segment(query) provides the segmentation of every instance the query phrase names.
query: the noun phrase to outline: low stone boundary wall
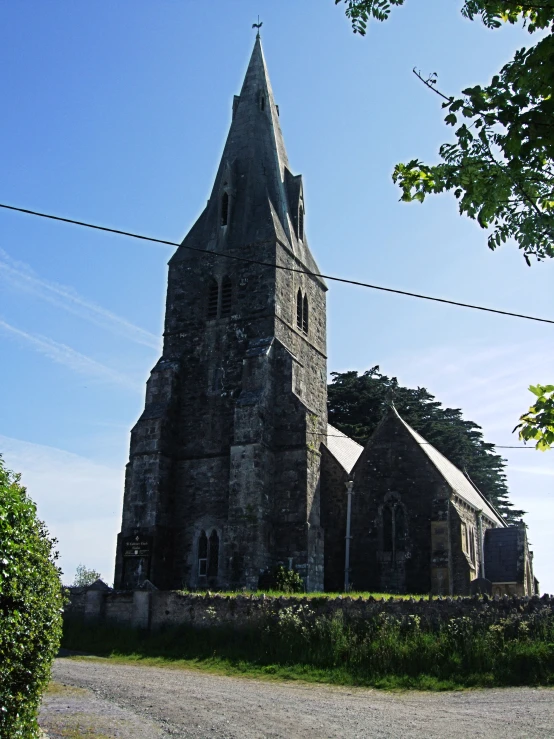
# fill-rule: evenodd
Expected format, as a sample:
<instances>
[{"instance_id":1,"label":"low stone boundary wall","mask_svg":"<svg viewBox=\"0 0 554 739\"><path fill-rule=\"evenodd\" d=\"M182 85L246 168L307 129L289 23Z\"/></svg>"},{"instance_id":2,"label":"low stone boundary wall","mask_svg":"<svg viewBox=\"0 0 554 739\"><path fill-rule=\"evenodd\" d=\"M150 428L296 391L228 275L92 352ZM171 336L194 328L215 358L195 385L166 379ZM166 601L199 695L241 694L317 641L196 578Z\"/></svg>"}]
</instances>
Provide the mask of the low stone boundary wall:
<instances>
[{"instance_id":1,"label":"low stone boundary wall","mask_svg":"<svg viewBox=\"0 0 554 739\"><path fill-rule=\"evenodd\" d=\"M387 599L340 597L270 597L263 595L242 595L228 596L208 593L203 594L153 590L115 591L108 588L98 589L94 586L90 588L69 588L69 601L64 612L65 619L88 624L112 624L126 627L153 630L184 625L200 628L228 625L238 629L252 626L269 617L276 617L281 609L307 607L317 616L331 617L340 611L346 620L370 619L381 613L397 617L417 615L426 622L437 623L458 617L485 618L495 621L516 613L524 615L547 609L554 612L554 596L546 595L520 598L507 596L491 598L487 595L455 598Z\"/></svg>"}]
</instances>

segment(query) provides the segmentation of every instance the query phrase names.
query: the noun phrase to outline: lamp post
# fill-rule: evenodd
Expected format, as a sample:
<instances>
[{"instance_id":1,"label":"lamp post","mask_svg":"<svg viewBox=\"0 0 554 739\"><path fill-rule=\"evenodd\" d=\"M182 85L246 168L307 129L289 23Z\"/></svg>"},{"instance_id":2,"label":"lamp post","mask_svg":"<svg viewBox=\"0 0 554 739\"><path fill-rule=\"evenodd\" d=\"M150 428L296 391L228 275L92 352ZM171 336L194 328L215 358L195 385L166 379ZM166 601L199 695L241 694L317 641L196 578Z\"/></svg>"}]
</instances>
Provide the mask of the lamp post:
<instances>
[{"instance_id":1,"label":"lamp post","mask_svg":"<svg viewBox=\"0 0 554 739\"><path fill-rule=\"evenodd\" d=\"M345 548L345 566L344 589L345 592L349 592L350 588L349 576L350 566L350 550L351 530L351 506L353 491L353 481L349 480L345 485L347 489L347 518L346 525Z\"/></svg>"}]
</instances>

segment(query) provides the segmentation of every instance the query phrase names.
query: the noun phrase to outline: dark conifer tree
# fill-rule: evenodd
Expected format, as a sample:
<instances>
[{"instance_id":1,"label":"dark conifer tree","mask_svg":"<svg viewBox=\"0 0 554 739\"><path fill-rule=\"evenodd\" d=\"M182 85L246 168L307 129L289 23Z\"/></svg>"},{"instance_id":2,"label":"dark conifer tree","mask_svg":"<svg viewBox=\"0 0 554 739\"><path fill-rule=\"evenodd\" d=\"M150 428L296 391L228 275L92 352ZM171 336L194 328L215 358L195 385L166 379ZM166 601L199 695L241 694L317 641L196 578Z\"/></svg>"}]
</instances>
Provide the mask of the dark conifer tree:
<instances>
[{"instance_id":1,"label":"dark conifer tree","mask_svg":"<svg viewBox=\"0 0 554 739\"><path fill-rule=\"evenodd\" d=\"M409 388L400 386L395 377L390 378L380 373L378 365L360 375L355 371L332 373L333 380L328 387L328 401L329 423L361 444L365 444L382 418L387 398L391 396L398 411L404 420L460 469L464 471L484 495L510 523L519 523L525 511L515 509L510 501L505 472L505 461L495 450L495 445L484 441L481 427L471 421L465 420L460 409L445 408L424 388Z\"/></svg>"}]
</instances>

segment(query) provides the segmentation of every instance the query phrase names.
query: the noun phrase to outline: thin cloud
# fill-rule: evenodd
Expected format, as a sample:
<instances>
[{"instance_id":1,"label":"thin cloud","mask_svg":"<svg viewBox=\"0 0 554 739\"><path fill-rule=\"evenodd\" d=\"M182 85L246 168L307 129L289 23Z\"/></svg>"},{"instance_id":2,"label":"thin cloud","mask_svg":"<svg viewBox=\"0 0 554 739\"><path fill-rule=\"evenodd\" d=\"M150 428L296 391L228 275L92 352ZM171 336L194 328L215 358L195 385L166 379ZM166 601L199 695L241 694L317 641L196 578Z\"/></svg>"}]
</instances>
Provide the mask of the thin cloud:
<instances>
[{"instance_id":1,"label":"thin cloud","mask_svg":"<svg viewBox=\"0 0 554 739\"><path fill-rule=\"evenodd\" d=\"M61 556L61 565L65 573L63 581L69 584L79 562L100 571L108 583L112 577L116 538L120 525L124 483L124 458L119 466L109 466L70 452L51 446L29 442L0 434L0 452L7 468L21 473L21 480L31 498L37 505L39 517L44 520L51 535L58 539L58 546Z\"/></svg>"},{"instance_id":2,"label":"thin cloud","mask_svg":"<svg viewBox=\"0 0 554 739\"><path fill-rule=\"evenodd\" d=\"M142 384L76 351L67 345L56 342L49 338L31 334L15 327L0 318L0 328L9 334L23 340L39 353L75 372L89 377L123 386L134 391L142 389Z\"/></svg>"},{"instance_id":3,"label":"thin cloud","mask_svg":"<svg viewBox=\"0 0 554 739\"><path fill-rule=\"evenodd\" d=\"M42 279L25 263L14 260L0 247L0 279L18 290L29 293L89 322L99 326L136 343L158 350L160 346L160 341L158 337L108 310L82 297L70 287Z\"/></svg>"}]
</instances>

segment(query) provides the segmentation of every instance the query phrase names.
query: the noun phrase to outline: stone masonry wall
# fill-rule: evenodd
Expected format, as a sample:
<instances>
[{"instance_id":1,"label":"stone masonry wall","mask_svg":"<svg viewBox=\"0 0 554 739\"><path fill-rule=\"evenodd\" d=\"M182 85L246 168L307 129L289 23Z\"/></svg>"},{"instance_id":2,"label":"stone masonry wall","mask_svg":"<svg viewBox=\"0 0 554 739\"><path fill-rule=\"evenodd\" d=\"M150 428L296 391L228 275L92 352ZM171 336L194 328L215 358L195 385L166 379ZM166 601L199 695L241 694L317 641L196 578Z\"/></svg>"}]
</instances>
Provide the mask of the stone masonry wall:
<instances>
[{"instance_id":1,"label":"stone masonry wall","mask_svg":"<svg viewBox=\"0 0 554 739\"><path fill-rule=\"evenodd\" d=\"M241 629L254 626L265 618L277 615L282 609L306 605L318 616L331 616L342 611L346 620L370 618L382 613L399 617L417 615L427 622L436 623L458 617L479 618L487 614L492 620L504 618L511 614L528 614L547 608L554 612L554 596L512 597L497 597L480 596L453 598L387 599L339 597L335 598L321 597L307 598L284 596L278 598L263 596L225 596L217 594L194 594L175 591L97 591L84 588L70 588L70 601L63 612L65 619L90 624L99 623L154 630L185 625L201 628L227 626Z\"/></svg>"}]
</instances>

